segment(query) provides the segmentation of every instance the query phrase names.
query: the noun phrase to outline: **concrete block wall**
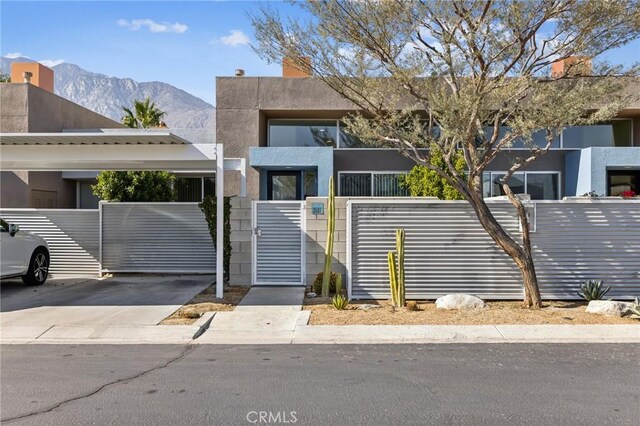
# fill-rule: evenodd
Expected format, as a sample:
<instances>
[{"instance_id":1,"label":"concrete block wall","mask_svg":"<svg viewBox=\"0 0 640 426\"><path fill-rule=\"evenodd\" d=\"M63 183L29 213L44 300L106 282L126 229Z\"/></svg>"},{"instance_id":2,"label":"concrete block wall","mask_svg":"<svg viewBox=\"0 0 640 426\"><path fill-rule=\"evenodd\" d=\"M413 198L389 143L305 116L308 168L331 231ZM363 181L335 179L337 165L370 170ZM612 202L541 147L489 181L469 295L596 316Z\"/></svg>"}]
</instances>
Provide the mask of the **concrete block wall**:
<instances>
[{"instance_id":1,"label":"concrete block wall","mask_svg":"<svg viewBox=\"0 0 640 426\"><path fill-rule=\"evenodd\" d=\"M231 229L231 238L232 253L230 263L230 284L240 286L250 286L252 281L252 202L251 198L245 197L232 197L231 202L231 215L230 219Z\"/></svg>"},{"instance_id":2,"label":"concrete block wall","mask_svg":"<svg viewBox=\"0 0 640 426\"><path fill-rule=\"evenodd\" d=\"M323 271L324 265L327 236L327 197L309 197L306 201L306 281L307 285L311 285L319 272ZM347 201L351 198L345 197L336 197L336 217L333 252L332 271L346 275L347 257ZM320 215L314 215L312 209L312 203L322 203L324 206L324 214ZM346 286L346 276L342 279Z\"/></svg>"}]
</instances>

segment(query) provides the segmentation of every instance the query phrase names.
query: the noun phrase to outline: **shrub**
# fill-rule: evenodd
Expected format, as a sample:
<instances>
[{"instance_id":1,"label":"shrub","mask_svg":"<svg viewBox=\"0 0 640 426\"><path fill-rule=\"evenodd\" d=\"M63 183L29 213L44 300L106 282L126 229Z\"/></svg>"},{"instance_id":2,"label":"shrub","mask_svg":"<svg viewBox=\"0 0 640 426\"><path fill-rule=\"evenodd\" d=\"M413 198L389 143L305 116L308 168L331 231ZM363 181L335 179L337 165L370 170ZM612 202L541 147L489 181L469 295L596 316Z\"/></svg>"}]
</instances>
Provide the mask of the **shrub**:
<instances>
[{"instance_id":1,"label":"shrub","mask_svg":"<svg viewBox=\"0 0 640 426\"><path fill-rule=\"evenodd\" d=\"M223 218L224 241L223 246L224 261L223 259L224 278L225 282L229 283L230 274L231 244L230 240L231 228L230 220L231 208L231 201L230 197L224 197ZM217 247L217 198L213 196L207 195L202 202L198 204L206 219L214 247Z\"/></svg>"},{"instance_id":2,"label":"shrub","mask_svg":"<svg viewBox=\"0 0 640 426\"><path fill-rule=\"evenodd\" d=\"M580 286L580 290L577 294L585 300L587 301L598 300L602 300L605 295L610 289L610 287L603 288L604 280L589 280Z\"/></svg>"},{"instance_id":3,"label":"shrub","mask_svg":"<svg viewBox=\"0 0 640 426\"><path fill-rule=\"evenodd\" d=\"M345 310L347 307L349 303L348 299L346 296L339 294L335 294L332 299L332 303L335 309L340 310Z\"/></svg>"},{"instance_id":4,"label":"shrub","mask_svg":"<svg viewBox=\"0 0 640 426\"><path fill-rule=\"evenodd\" d=\"M406 303L406 307L408 311L420 311L418 303L415 301L409 301Z\"/></svg>"},{"instance_id":5,"label":"shrub","mask_svg":"<svg viewBox=\"0 0 640 426\"><path fill-rule=\"evenodd\" d=\"M322 293L322 284L324 272L319 272L314 281L312 286L315 293L319 295ZM336 284L338 276L338 273L335 272L331 272L330 279L329 293L332 294L336 292Z\"/></svg>"}]
</instances>

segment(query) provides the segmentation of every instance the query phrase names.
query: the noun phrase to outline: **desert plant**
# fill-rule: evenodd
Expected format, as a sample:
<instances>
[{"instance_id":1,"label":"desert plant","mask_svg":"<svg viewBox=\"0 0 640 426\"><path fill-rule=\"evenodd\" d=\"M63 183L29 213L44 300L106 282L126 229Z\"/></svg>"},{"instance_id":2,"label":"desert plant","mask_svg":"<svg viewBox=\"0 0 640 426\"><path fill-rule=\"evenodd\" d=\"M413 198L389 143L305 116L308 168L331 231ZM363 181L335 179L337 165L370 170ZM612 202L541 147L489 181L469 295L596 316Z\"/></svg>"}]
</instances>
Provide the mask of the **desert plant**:
<instances>
[{"instance_id":1,"label":"desert plant","mask_svg":"<svg viewBox=\"0 0 640 426\"><path fill-rule=\"evenodd\" d=\"M604 280L588 280L583 284L581 285L580 290L577 294L585 300L587 301L598 300L602 300L603 298L610 289L610 287L603 288Z\"/></svg>"},{"instance_id":2,"label":"desert plant","mask_svg":"<svg viewBox=\"0 0 640 426\"><path fill-rule=\"evenodd\" d=\"M346 309L349 303L348 299L345 295L337 294L333 296L332 301L333 306L338 310L342 310Z\"/></svg>"},{"instance_id":3,"label":"desert plant","mask_svg":"<svg viewBox=\"0 0 640 426\"><path fill-rule=\"evenodd\" d=\"M402 229L396 229L396 252L388 252L388 261L390 284L391 298L394 307L401 307L405 305L405 281L404 258L404 253L405 231Z\"/></svg>"},{"instance_id":4,"label":"desert plant","mask_svg":"<svg viewBox=\"0 0 640 426\"><path fill-rule=\"evenodd\" d=\"M327 241L325 251L325 259L323 280L321 290L322 297L328 297L330 292L330 277L331 265L333 254L333 248L335 224L335 194L333 176L329 177L329 190L327 212Z\"/></svg>"},{"instance_id":5,"label":"desert plant","mask_svg":"<svg viewBox=\"0 0 640 426\"><path fill-rule=\"evenodd\" d=\"M342 274L339 274L338 272L336 279L335 292L340 295L342 294Z\"/></svg>"},{"instance_id":6,"label":"desert plant","mask_svg":"<svg viewBox=\"0 0 640 426\"><path fill-rule=\"evenodd\" d=\"M590 192L585 193L580 196L582 197L597 198L601 196L602 195L600 195L594 191L590 191Z\"/></svg>"},{"instance_id":7,"label":"desert plant","mask_svg":"<svg viewBox=\"0 0 640 426\"><path fill-rule=\"evenodd\" d=\"M640 316L640 299L636 297L634 301L631 305L627 310L626 314L629 315L635 315Z\"/></svg>"},{"instance_id":8,"label":"desert plant","mask_svg":"<svg viewBox=\"0 0 640 426\"><path fill-rule=\"evenodd\" d=\"M322 293L322 288L324 275L324 271L317 274L317 275L312 285L312 288L315 293L319 295ZM338 275L335 271L330 273L329 288L329 294L336 293L336 286L339 273Z\"/></svg>"},{"instance_id":9,"label":"desert plant","mask_svg":"<svg viewBox=\"0 0 640 426\"><path fill-rule=\"evenodd\" d=\"M409 301L406 303L406 307L408 311L417 311L419 310L419 306L417 302L415 301Z\"/></svg>"}]
</instances>

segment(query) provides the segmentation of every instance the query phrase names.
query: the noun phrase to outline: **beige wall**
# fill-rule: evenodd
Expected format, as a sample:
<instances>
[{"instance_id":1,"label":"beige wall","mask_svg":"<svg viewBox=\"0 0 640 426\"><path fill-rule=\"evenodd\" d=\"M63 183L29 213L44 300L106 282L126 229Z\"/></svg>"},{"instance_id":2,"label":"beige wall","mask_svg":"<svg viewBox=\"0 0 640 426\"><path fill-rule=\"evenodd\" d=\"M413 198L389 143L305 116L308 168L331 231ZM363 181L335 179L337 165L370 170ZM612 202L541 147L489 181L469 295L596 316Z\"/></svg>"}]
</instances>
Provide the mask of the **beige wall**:
<instances>
[{"instance_id":1,"label":"beige wall","mask_svg":"<svg viewBox=\"0 0 640 426\"><path fill-rule=\"evenodd\" d=\"M28 85L24 84L4 83L0 83L0 132L5 133L24 133L29 131L28 126Z\"/></svg>"},{"instance_id":2,"label":"beige wall","mask_svg":"<svg viewBox=\"0 0 640 426\"><path fill-rule=\"evenodd\" d=\"M232 253L230 263L230 285L249 286L252 284L252 203L251 198L231 197L231 213L230 217L231 231L231 239Z\"/></svg>"},{"instance_id":3,"label":"beige wall","mask_svg":"<svg viewBox=\"0 0 640 426\"><path fill-rule=\"evenodd\" d=\"M22 83L0 84L0 133L21 133L60 132L65 129L121 128L123 125L34 85ZM55 208L76 208L76 181L62 179L62 172L46 172L20 171L18 172L0 172L0 205L5 208L23 208L36 207L35 202L44 198L48 200L55 199Z\"/></svg>"}]
</instances>

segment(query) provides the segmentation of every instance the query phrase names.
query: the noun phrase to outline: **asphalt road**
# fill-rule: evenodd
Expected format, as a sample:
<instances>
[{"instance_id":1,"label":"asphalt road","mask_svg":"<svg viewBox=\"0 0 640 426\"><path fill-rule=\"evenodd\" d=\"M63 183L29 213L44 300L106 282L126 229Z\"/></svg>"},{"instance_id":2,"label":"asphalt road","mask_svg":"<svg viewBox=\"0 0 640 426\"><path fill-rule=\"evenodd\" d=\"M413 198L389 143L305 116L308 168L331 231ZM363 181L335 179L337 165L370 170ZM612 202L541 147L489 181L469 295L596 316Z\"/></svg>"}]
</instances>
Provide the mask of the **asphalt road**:
<instances>
[{"instance_id":1,"label":"asphalt road","mask_svg":"<svg viewBox=\"0 0 640 426\"><path fill-rule=\"evenodd\" d=\"M128 346L6 345L1 348L0 407L2 424L49 425L206 425L277 424L324 425L491 424L614 425L637 424L640 414L640 349L636 345L451 344L447 345L181 346L135 345Z\"/></svg>"}]
</instances>

